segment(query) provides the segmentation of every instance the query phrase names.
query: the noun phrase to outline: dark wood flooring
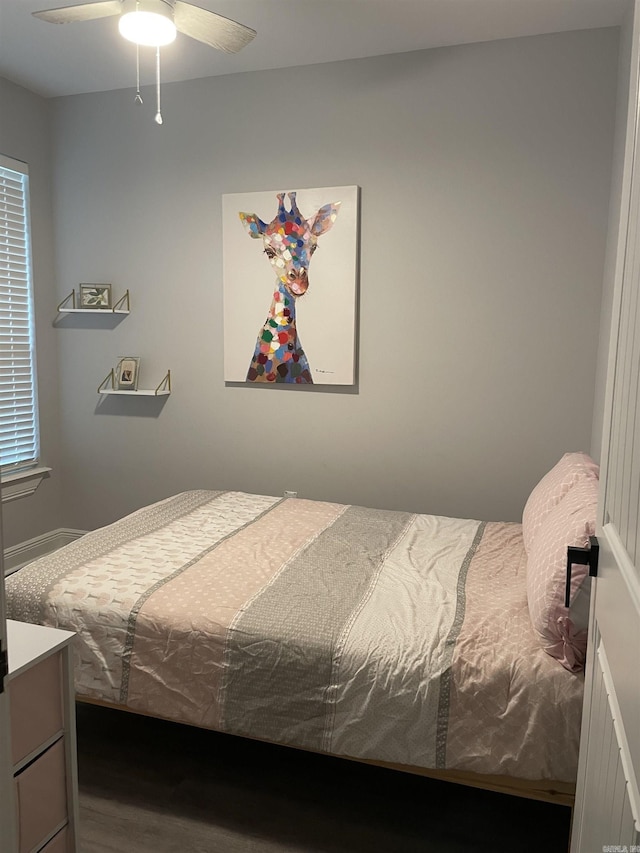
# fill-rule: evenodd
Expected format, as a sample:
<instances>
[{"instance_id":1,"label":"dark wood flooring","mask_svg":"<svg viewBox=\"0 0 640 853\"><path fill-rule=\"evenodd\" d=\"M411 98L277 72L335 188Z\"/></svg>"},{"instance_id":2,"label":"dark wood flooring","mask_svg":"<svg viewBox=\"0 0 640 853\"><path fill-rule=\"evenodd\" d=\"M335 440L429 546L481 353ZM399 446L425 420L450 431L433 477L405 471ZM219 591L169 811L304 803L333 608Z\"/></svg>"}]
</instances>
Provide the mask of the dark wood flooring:
<instances>
[{"instance_id":1,"label":"dark wood flooring","mask_svg":"<svg viewBox=\"0 0 640 853\"><path fill-rule=\"evenodd\" d=\"M81 853L438 853L567 853L570 811L566 808L434 781L389 770L214 733L93 706L78 705L78 731Z\"/></svg>"}]
</instances>

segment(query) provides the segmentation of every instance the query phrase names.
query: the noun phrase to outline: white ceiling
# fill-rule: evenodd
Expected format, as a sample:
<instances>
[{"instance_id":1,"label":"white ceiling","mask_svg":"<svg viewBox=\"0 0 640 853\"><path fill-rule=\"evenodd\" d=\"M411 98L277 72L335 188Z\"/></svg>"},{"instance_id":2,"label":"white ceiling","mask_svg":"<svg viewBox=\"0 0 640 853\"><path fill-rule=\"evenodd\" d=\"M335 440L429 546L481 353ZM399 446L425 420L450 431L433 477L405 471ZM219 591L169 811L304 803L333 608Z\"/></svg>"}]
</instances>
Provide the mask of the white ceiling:
<instances>
[{"instance_id":1,"label":"white ceiling","mask_svg":"<svg viewBox=\"0 0 640 853\"><path fill-rule=\"evenodd\" d=\"M179 34L174 44L162 50L162 80L171 81L372 56L442 46L561 31L620 25L628 0L198 0L196 4L252 27L259 33L252 43L237 55L224 54ZM135 83L135 47L122 39L117 31L117 17L55 26L32 17L32 11L74 4L74 0L0 0L0 75L46 97L133 87ZM153 82L153 49L146 48L142 59L141 84Z\"/></svg>"}]
</instances>

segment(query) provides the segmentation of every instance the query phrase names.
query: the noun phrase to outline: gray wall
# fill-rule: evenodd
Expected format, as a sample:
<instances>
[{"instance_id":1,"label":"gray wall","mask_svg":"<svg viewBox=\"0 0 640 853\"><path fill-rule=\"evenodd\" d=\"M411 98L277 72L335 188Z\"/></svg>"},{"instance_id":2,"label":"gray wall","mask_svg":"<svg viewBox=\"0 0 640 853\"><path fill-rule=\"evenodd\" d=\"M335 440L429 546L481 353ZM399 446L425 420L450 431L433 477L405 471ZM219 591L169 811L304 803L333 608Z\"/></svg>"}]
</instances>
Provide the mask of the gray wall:
<instances>
[{"instance_id":1,"label":"gray wall","mask_svg":"<svg viewBox=\"0 0 640 853\"><path fill-rule=\"evenodd\" d=\"M510 40L263 73L240 74L163 86L164 127L153 123L153 92L146 91L144 107L133 106L133 90L58 99L53 105L57 287L60 299L81 281L111 281L118 293L131 288L133 312L117 325L104 318L74 318L57 329L67 525L93 528L148 502L189 487L228 488L275 494L290 488L315 498L478 518L518 519L530 488L564 451L590 447L615 106L618 30L608 29ZM347 184L361 186L360 366L357 393L258 387L226 387L223 380L221 193ZM121 354L142 356L141 385L153 385L171 367L175 392L165 401L97 397L96 387Z\"/></svg>"},{"instance_id":2,"label":"gray wall","mask_svg":"<svg viewBox=\"0 0 640 853\"><path fill-rule=\"evenodd\" d=\"M36 338L38 365L37 377L39 393L42 463L53 468L52 476L44 481L34 496L3 505L4 543L7 547L62 525L62 465L59 446L59 402L57 372L56 333L52 326L57 300L54 278L54 261L50 167L50 103L20 87L0 78L0 153L29 163Z\"/></svg>"},{"instance_id":3,"label":"gray wall","mask_svg":"<svg viewBox=\"0 0 640 853\"><path fill-rule=\"evenodd\" d=\"M618 81L613 160L610 199L610 209L600 321L591 453L594 458L600 461L601 447L605 426L603 422L605 402L607 373L611 340L611 327L616 271L621 274L621 269L616 270L620 238L619 229L626 226L629 188L623 189L625 147L628 137L632 138L634 131L635 104L629 105L634 18L636 3L631 1L620 30Z\"/></svg>"}]
</instances>

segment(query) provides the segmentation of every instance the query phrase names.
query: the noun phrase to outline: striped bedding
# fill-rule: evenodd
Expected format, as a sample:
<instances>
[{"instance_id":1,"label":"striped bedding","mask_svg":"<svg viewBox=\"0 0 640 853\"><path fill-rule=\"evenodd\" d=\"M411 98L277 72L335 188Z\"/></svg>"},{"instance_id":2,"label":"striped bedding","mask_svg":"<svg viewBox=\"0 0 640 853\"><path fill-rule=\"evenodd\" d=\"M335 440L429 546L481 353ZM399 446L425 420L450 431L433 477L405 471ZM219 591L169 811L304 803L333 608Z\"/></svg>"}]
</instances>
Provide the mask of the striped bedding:
<instances>
[{"instance_id":1,"label":"striped bedding","mask_svg":"<svg viewBox=\"0 0 640 853\"><path fill-rule=\"evenodd\" d=\"M526 595L526 563L520 526L369 509L349 505L230 492L189 491L144 508L32 563L6 579L9 617L76 631L76 686L79 694L169 719L309 749L424 768L449 769L540 780L575 780L583 682L540 649L530 625Z\"/></svg>"}]
</instances>

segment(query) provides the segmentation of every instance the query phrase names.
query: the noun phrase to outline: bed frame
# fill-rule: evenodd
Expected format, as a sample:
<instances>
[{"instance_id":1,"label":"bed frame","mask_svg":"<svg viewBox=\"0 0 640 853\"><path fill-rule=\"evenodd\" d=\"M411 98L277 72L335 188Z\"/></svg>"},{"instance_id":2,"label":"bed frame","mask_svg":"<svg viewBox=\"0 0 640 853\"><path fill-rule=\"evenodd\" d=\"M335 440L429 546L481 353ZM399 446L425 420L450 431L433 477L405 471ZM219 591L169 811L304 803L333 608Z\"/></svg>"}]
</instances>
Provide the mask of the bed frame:
<instances>
[{"instance_id":1,"label":"bed frame","mask_svg":"<svg viewBox=\"0 0 640 853\"><path fill-rule=\"evenodd\" d=\"M573 808L575 797L575 783L549 780L529 780L508 776L479 774L465 771L430 769L342 755L312 751L318 753L357 762L422 776L436 780L457 783L494 792L527 798ZM76 700L82 703L165 720L174 723L178 721L134 710L122 705L80 695L76 695ZM302 748L277 743L281 747L309 751ZM182 725L192 725L187 722Z\"/></svg>"},{"instance_id":2,"label":"bed frame","mask_svg":"<svg viewBox=\"0 0 640 853\"><path fill-rule=\"evenodd\" d=\"M308 517L294 537L283 537L283 550L270 550L268 561L247 561L243 549L290 526L290 506L275 497L195 489L151 505L89 535L89 544L71 543L70 549L12 579L16 618L39 622L49 605L48 590L57 589L62 610L75 607L74 592L84 584L82 565L98 556L100 562L87 572L93 588L103 590L109 600L120 592L137 557L143 557L134 610L124 606L110 614L123 644L108 649L109 664L117 673L118 659L129 663L109 691L92 687L103 664L90 657L78 674L79 701L171 721L190 718L192 726L207 729L222 725L216 712L206 717L197 711L203 695L211 700L205 680L191 696L183 678L196 636L183 643L178 632L172 642L176 653L166 673L159 671L164 659L142 643L140 665L135 657L138 614L151 595L159 591L157 624L171 625L171 614L160 609L172 596L174 579L182 590L184 614L197 602L198 620L214 619L216 629L198 654L216 653L208 665L238 676L235 687L219 682L220 714L238 720L237 730L252 733L245 738L281 744L283 697L299 689L316 718L336 703L326 691L344 664L343 680L349 677L347 643L354 622L364 613L362 631L372 618L383 620L374 640L382 644L408 601L421 608L407 652L415 662L430 654L438 664L427 678L419 665L406 671L416 692L401 691L402 701L388 707L416 716L415 697L439 688L428 700L429 732L412 731L403 750L383 742L379 749L362 749L358 738L367 736L367 726L358 729L356 715L362 712L358 691L369 690L377 672L362 665L363 679L341 707L359 733L332 742L335 720L326 716L325 725L298 738L306 750L435 779L572 807L575 784L502 775L500 771L571 777L579 723L581 689L560 666L545 655L532 627L522 584L527 559L519 527L449 518L446 535L433 541L429 516L313 501L304 502ZM477 684L464 688L464 666L482 672L481 655L466 654L456 684L455 650L459 641L474 649L478 638L472 629L481 624L483 642L496 650L486 722L477 717ZM502 727L503 696L511 696L513 663L504 646L505 622L495 620L486 602L496 597L512 621L507 624L524 640L517 657L522 700L518 709L518 728ZM317 615L316 591L323 585L333 589L322 610L323 633L319 634L312 653L319 672L297 670L292 649L306 636L300 624ZM144 702L144 678L136 687L137 704L146 711L126 707L130 672L139 667L185 696L184 706L163 700ZM494 743L505 739L504 751L493 751L488 740L473 767L499 774L425 768L392 761L432 755L436 765L466 766L468 753L465 744L484 733L489 722ZM231 597L218 614L218 596L195 601L214 564L223 585L240 559L247 567ZM112 551L179 520L169 548L163 539L153 540L154 558L171 557L158 574L147 571L145 547L135 544L112 560ZM376 580L392 550L401 578L420 580L418 599L403 581L397 602ZM249 648L253 634L277 640L282 650L280 665L267 671ZM444 592L448 603L445 625L422 637L420 625ZM344 541L353 541L355 574L341 572L338 586L332 560L344 560ZM521 748L522 725L527 715L534 728L532 762ZM575 739L553 741L556 710ZM441 577L429 567L437 565L442 545L455 550ZM420 574L404 537L410 532L419 541ZM257 698L275 713L267 721L252 718ZM541 702L541 714L531 717L531 703L523 688L541 682L531 701ZM72 623L76 631L91 630L81 613ZM447 745L452 706L458 715L451 743ZM210 554L225 544L220 564L206 561ZM528 677L525 667L535 654L541 659ZM380 699L396 698L382 680ZM391 760L353 757L346 752L383 756ZM242 539L248 523L265 521ZM352 648L364 647L364 639L356 635ZM67 583L69 568L74 570L74 581ZM366 725L379 722L373 712ZM281 610L277 626L271 619ZM466 724L476 719L478 730ZM493 564L496 548L501 560Z\"/></svg>"}]
</instances>

